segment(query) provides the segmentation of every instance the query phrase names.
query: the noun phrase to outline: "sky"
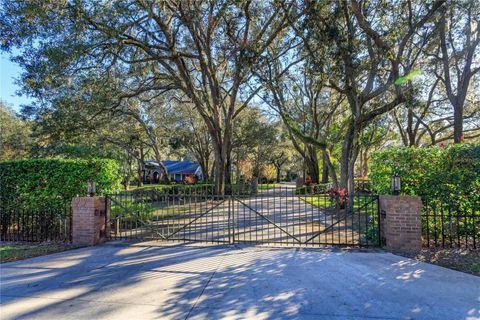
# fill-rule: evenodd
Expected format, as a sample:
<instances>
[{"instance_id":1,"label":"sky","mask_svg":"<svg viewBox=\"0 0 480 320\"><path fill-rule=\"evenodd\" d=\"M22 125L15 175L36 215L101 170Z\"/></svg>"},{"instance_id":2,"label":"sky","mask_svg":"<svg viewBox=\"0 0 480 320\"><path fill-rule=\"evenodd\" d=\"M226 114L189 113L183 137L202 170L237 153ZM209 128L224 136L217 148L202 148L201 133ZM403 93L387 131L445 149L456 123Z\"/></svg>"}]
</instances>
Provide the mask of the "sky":
<instances>
[{"instance_id":1,"label":"sky","mask_svg":"<svg viewBox=\"0 0 480 320\"><path fill-rule=\"evenodd\" d=\"M0 99L4 101L8 105L12 107L15 111L19 111L22 104L26 104L32 101L32 100L24 96L17 96L15 92L21 88L15 84L15 78L19 78L21 73L21 69L18 65L14 63L9 60L9 54L4 52L0 52Z\"/></svg>"}]
</instances>

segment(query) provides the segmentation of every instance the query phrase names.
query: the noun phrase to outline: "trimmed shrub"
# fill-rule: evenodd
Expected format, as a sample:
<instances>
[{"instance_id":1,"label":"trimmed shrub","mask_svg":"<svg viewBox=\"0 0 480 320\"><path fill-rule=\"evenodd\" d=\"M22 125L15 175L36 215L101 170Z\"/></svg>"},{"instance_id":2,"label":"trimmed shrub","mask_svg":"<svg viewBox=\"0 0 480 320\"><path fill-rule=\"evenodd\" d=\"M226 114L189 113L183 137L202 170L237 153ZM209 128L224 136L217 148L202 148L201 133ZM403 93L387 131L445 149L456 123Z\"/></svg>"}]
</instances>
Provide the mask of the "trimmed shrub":
<instances>
[{"instance_id":1,"label":"trimmed shrub","mask_svg":"<svg viewBox=\"0 0 480 320\"><path fill-rule=\"evenodd\" d=\"M401 178L402 194L417 195L425 197L441 199L445 202L455 203L462 206L479 202L480 192L480 144L463 143L451 145L445 148L438 147L418 148L411 147L401 148L391 148L374 154L372 158L370 178L374 189L381 194L391 194L390 185L391 177L395 174Z\"/></svg>"},{"instance_id":2,"label":"trimmed shrub","mask_svg":"<svg viewBox=\"0 0 480 320\"><path fill-rule=\"evenodd\" d=\"M319 184L313 184L300 187L296 188L295 193L297 195L310 195L321 194L325 194L329 193L333 186L329 183L321 183Z\"/></svg>"},{"instance_id":3,"label":"trimmed shrub","mask_svg":"<svg viewBox=\"0 0 480 320\"><path fill-rule=\"evenodd\" d=\"M391 194L391 179L395 174L401 178L402 194L413 195L417 195L426 191L431 180L431 176L435 174L442 161L442 157L443 149L438 147L421 148L409 147L404 147L400 148L390 148L373 154L369 177L375 191L380 194Z\"/></svg>"},{"instance_id":4,"label":"trimmed shrub","mask_svg":"<svg viewBox=\"0 0 480 320\"><path fill-rule=\"evenodd\" d=\"M121 177L119 164L115 160L105 159L82 160L78 159L31 159L33 160L10 161L0 163L0 206L32 209L49 208L57 206L63 206L69 203L73 197L79 195L83 197L86 193L86 184L89 179L93 179L96 184L97 193L104 193L119 189Z\"/></svg>"}]
</instances>

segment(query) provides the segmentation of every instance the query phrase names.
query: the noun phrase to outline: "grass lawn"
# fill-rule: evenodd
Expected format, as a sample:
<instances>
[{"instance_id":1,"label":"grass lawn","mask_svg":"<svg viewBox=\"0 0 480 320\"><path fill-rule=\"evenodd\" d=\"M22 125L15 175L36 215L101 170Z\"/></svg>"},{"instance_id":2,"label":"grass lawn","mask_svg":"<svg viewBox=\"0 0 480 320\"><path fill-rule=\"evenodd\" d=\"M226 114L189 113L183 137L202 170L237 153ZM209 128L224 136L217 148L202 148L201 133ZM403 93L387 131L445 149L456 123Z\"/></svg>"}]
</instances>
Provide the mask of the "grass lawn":
<instances>
[{"instance_id":1,"label":"grass lawn","mask_svg":"<svg viewBox=\"0 0 480 320\"><path fill-rule=\"evenodd\" d=\"M9 262L33 257L40 256L63 251L74 248L74 246L67 244L41 243L34 243L36 244L28 243L2 243L0 246L0 263Z\"/></svg>"},{"instance_id":2,"label":"grass lawn","mask_svg":"<svg viewBox=\"0 0 480 320\"><path fill-rule=\"evenodd\" d=\"M263 184L258 184L258 191L263 191L277 187L281 186L281 185L285 184L285 182L281 182L279 183Z\"/></svg>"},{"instance_id":3,"label":"grass lawn","mask_svg":"<svg viewBox=\"0 0 480 320\"><path fill-rule=\"evenodd\" d=\"M120 205L112 206L113 218L114 220L116 216L131 217L137 217L140 219L148 220L146 219L158 220L180 216L187 214L199 215L212 208L220 204L222 200L218 201L212 201L211 199L207 201L191 202L179 200L181 201L167 203L163 202L159 203L152 203L142 204L138 206L131 205L131 202L124 202Z\"/></svg>"},{"instance_id":4,"label":"grass lawn","mask_svg":"<svg viewBox=\"0 0 480 320\"><path fill-rule=\"evenodd\" d=\"M172 217L192 212L192 213L195 212L195 206L196 205L193 204L189 205L181 205L159 206L153 206L153 216L158 218L159 219L163 218ZM199 212L200 208L200 204L198 204L197 207L197 213Z\"/></svg>"},{"instance_id":5,"label":"grass lawn","mask_svg":"<svg viewBox=\"0 0 480 320\"><path fill-rule=\"evenodd\" d=\"M121 192L127 192L137 190L161 190L171 186L173 185L159 184L145 184L145 185L141 187L135 186L129 186L128 190L124 190Z\"/></svg>"},{"instance_id":6,"label":"grass lawn","mask_svg":"<svg viewBox=\"0 0 480 320\"><path fill-rule=\"evenodd\" d=\"M182 205L160 206L152 205L148 210L142 211L132 210L132 211L120 209L117 210L117 215L112 215L112 219L115 219L116 216L122 216L126 218L131 217L137 216L138 213L138 219L164 219L195 212L194 206ZM198 206L197 213L199 209Z\"/></svg>"},{"instance_id":7,"label":"grass lawn","mask_svg":"<svg viewBox=\"0 0 480 320\"><path fill-rule=\"evenodd\" d=\"M329 194L317 194L319 195L305 196L300 196L299 198L312 205L318 207L329 207L334 206L334 203L331 203ZM374 212L376 209L377 204L376 201L372 201L372 197L368 196L355 196L354 199L354 206L353 204L354 209L362 209Z\"/></svg>"},{"instance_id":8,"label":"grass lawn","mask_svg":"<svg viewBox=\"0 0 480 320\"><path fill-rule=\"evenodd\" d=\"M319 195L307 196L300 196L299 198L308 203L316 207L328 207L333 206L330 201L330 195L320 194Z\"/></svg>"}]
</instances>

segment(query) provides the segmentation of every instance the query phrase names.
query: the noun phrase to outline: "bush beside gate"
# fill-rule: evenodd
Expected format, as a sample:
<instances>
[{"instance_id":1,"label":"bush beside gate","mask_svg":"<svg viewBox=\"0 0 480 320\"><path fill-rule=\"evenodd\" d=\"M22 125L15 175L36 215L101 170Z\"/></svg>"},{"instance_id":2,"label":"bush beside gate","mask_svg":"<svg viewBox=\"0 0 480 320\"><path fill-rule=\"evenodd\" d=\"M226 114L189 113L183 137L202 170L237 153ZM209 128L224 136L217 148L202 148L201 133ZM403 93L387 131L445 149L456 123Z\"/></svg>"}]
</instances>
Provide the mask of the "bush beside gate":
<instances>
[{"instance_id":1,"label":"bush beside gate","mask_svg":"<svg viewBox=\"0 0 480 320\"><path fill-rule=\"evenodd\" d=\"M391 177L395 175L400 176L403 194L421 196L423 201L422 224L424 241L425 245L438 245L456 247L478 247L477 243L480 238L480 144L473 144L463 143L442 147L417 148L413 147L399 148L391 148L374 154L372 163L370 176L374 189L381 194L389 194Z\"/></svg>"},{"instance_id":2,"label":"bush beside gate","mask_svg":"<svg viewBox=\"0 0 480 320\"><path fill-rule=\"evenodd\" d=\"M116 161L107 159L82 160L78 159L35 159L31 160L11 161L0 163L0 206L9 208L38 209L61 207L69 203L74 196L86 194L86 184L89 179L94 179L98 192L109 192L119 188L121 178L119 165Z\"/></svg>"},{"instance_id":3,"label":"bush beside gate","mask_svg":"<svg viewBox=\"0 0 480 320\"><path fill-rule=\"evenodd\" d=\"M440 197L458 202L459 198L466 201L480 197L480 144L456 144L444 148L435 146L424 148L409 147L399 148L392 148L373 154L370 177L374 189L380 194L391 194L390 183L392 175L401 177L402 194L435 197Z\"/></svg>"},{"instance_id":4,"label":"bush beside gate","mask_svg":"<svg viewBox=\"0 0 480 320\"><path fill-rule=\"evenodd\" d=\"M116 161L105 159L85 160L63 159L35 159L33 160L12 161L0 163L0 239L6 241L69 241L71 232L71 215L70 204L73 197L86 194L86 184L89 179L94 179L98 192L107 192L120 188L120 167Z\"/></svg>"}]
</instances>

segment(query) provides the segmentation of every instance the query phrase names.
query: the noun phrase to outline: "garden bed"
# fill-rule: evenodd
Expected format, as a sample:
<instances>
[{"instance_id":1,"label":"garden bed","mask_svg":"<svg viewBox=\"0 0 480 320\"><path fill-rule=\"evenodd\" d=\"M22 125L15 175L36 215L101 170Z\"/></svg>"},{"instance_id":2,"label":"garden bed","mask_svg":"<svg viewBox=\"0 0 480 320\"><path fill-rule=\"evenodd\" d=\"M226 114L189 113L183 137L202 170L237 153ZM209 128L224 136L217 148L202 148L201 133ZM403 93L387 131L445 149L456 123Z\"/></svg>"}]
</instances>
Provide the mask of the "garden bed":
<instances>
[{"instance_id":1,"label":"garden bed","mask_svg":"<svg viewBox=\"0 0 480 320\"><path fill-rule=\"evenodd\" d=\"M76 247L70 244L60 243L29 243L7 242L0 242L0 263L10 262L13 261L40 256L63 251L75 248Z\"/></svg>"},{"instance_id":2,"label":"garden bed","mask_svg":"<svg viewBox=\"0 0 480 320\"><path fill-rule=\"evenodd\" d=\"M426 248L416 253L401 253L395 252L395 254L418 260L418 261L425 262L441 266L447 268L475 275L480 276L480 250L472 250L453 248L449 249L433 248Z\"/></svg>"}]
</instances>

